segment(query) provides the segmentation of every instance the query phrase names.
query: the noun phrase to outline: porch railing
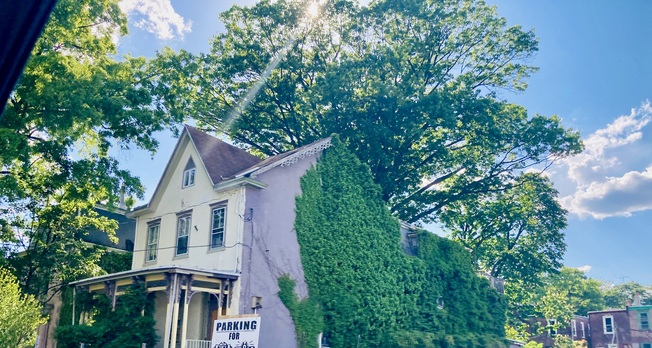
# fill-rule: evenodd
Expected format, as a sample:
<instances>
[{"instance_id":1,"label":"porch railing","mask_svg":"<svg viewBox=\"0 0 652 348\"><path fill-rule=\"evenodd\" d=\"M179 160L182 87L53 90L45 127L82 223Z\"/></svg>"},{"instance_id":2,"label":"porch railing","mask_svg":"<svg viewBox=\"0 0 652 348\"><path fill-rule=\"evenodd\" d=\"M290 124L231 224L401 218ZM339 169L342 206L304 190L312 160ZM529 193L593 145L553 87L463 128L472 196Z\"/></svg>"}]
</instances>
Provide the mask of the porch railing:
<instances>
[{"instance_id":1,"label":"porch railing","mask_svg":"<svg viewBox=\"0 0 652 348\"><path fill-rule=\"evenodd\" d=\"M211 348L211 341L205 340L194 340L188 339L187 341L186 348Z\"/></svg>"}]
</instances>

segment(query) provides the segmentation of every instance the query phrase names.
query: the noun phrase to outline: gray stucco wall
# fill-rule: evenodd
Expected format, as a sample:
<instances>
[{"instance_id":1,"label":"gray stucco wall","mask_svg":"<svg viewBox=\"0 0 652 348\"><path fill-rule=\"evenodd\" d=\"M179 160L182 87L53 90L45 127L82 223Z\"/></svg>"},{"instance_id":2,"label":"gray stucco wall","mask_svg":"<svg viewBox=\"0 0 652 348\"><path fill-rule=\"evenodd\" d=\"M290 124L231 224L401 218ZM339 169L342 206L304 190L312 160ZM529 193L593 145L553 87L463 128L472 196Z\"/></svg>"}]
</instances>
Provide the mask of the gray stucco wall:
<instances>
[{"instance_id":1,"label":"gray stucco wall","mask_svg":"<svg viewBox=\"0 0 652 348\"><path fill-rule=\"evenodd\" d=\"M290 166L274 168L260 175L257 179L269 185L264 190L248 189L246 203L246 215L251 215L251 221L245 222L243 241L243 267L240 280L241 290L240 313L255 313L251 306L252 295L262 297L262 308L257 310L261 317L260 348L285 347L291 348L296 346L295 329L287 309L280 300L277 294L279 290L277 280L280 275L287 274L298 283L295 289L300 298L306 297L308 293L300 258L299 247L294 228L295 214L295 197L300 194L300 178L316 161L316 156L309 156Z\"/></svg>"}]
</instances>

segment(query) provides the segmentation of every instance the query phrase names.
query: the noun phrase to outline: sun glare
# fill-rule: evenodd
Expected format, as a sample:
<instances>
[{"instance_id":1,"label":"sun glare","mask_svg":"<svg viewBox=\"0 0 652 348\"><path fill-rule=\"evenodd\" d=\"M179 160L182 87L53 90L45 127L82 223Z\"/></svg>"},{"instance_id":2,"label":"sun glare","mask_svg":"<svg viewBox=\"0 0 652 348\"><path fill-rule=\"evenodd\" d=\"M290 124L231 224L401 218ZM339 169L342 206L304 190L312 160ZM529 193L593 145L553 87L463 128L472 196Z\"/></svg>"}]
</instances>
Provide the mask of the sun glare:
<instances>
[{"instance_id":1,"label":"sun glare","mask_svg":"<svg viewBox=\"0 0 652 348\"><path fill-rule=\"evenodd\" d=\"M319 3L315 1L309 5L306 12L309 17L314 19L314 18L318 17L320 11L319 10Z\"/></svg>"}]
</instances>

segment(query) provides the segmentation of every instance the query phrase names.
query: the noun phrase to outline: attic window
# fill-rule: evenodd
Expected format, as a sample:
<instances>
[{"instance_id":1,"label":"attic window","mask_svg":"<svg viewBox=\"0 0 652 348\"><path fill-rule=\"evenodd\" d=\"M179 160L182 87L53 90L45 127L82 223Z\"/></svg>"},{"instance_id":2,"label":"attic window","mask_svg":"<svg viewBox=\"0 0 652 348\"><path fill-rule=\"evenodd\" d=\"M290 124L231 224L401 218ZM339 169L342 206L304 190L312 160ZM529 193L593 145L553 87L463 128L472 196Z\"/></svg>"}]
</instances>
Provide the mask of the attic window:
<instances>
[{"instance_id":1,"label":"attic window","mask_svg":"<svg viewBox=\"0 0 652 348\"><path fill-rule=\"evenodd\" d=\"M195 166L194 162L191 157L188 161L184 170L183 177L182 188L191 187L189 186L194 186L195 182Z\"/></svg>"}]
</instances>

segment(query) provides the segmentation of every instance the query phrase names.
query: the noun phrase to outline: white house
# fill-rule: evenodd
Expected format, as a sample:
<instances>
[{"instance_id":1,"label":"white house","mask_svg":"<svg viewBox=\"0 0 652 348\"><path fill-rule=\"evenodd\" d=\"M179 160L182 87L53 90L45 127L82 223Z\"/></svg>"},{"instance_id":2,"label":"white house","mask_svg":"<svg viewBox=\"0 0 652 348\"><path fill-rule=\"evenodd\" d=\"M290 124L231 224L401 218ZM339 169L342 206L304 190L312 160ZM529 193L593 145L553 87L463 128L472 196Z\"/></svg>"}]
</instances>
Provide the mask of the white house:
<instances>
[{"instance_id":1,"label":"white house","mask_svg":"<svg viewBox=\"0 0 652 348\"><path fill-rule=\"evenodd\" d=\"M296 291L301 298L307 294L294 226L295 214L295 198L300 192L300 178L316 161L321 152L330 146L330 138L263 160L192 127L185 126L156 189L148 204L134 209L129 215L137 220L132 268L128 271L83 280L73 283L78 290L102 293L115 299L135 282L144 282L156 305L157 332L161 336L159 347L209 347L213 320L224 316L260 314L260 347L296 347L294 326L287 310L279 300L277 280L280 275L289 274L297 283Z\"/></svg>"}]
</instances>

